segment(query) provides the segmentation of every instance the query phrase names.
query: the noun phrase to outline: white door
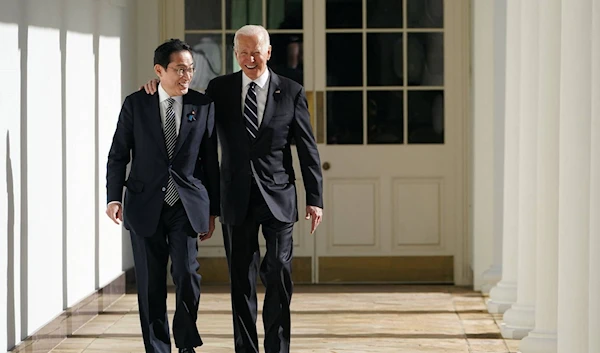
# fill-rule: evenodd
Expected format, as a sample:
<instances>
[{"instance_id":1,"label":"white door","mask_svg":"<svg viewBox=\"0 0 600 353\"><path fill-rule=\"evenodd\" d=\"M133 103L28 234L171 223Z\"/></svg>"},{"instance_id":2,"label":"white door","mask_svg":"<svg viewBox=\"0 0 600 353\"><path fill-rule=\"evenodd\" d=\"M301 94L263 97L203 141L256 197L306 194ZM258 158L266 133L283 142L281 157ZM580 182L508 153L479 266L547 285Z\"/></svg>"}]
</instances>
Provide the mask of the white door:
<instances>
[{"instance_id":1,"label":"white door","mask_svg":"<svg viewBox=\"0 0 600 353\"><path fill-rule=\"evenodd\" d=\"M468 0L165 0L164 38L175 37L183 38L194 47L197 70L194 85L201 90L216 75L237 71L232 45L234 30L247 23L262 24L270 31L273 50L270 65L275 72L299 81L305 86L324 170L325 219L315 235L309 235L309 223L304 220L304 194L301 186L302 180L298 179L300 220L295 229L294 277L296 282L435 282L471 283L468 269L466 199L468 80L469 51L468 46ZM221 232L200 248L201 268L206 268L205 279L226 280L226 272L218 271L224 265Z\"/></svg>"}]
</instances>

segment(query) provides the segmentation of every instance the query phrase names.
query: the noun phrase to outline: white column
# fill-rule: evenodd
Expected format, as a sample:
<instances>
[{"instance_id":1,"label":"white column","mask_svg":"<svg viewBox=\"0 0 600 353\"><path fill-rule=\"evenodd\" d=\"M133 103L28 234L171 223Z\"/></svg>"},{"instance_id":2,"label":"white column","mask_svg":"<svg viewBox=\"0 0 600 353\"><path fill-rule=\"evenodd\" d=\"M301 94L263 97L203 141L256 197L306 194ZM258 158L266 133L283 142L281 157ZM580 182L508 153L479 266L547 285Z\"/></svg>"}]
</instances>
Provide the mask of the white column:
<instances>
[{"instance_id":1,"label":"white column","mask_svg":"<svg viewBox=\"0 0 600 353\"><path fill-rule=\"evenodd\" d=\"M536 296L535 329L524 338L519 347L522 353L557 353L556 331L557 325L558 257L558 172L559 138L560 62L561 0L544 0L544 6L539 6L539 71L538 122L537 217Z\"/></svg>"},{"instance_id":2,"label":"white column","mask_svg":"<svg viewBox=\"0 0 600 353\"><path fill-rule=\"evenodd\" d=\"M518 280L517 301L504 315L501 330L503 337L513 339L522 339L534 328L535 318L536 238L537 214L536 210L537 182L537 136L538 128L537 124L538 116L538 60L539 56L538 47L538 25L539 21L538 8L539 0L520 1L521 11L521 94L519 140L519 164L518 207L519 211L518 222Z\"/></svg>"},{"instance_id":3,"label":"white column","mask_svg":"<svg viewBox=\"0 0 600 353\"><path fill-rule=\"evenodd\" d=\"M494 144L490 143L494 137L494 107L490 102L494 101L494 62L495 58L494 47L494 0L483 0L473 3L473 19L474 23L473 40L473 132L473 163L472 190L473 250L473 279L474 289L489 293L490 288L497 283L499 279L490 284L490 279L484 271L492 265L493 254L494 190L494 183L496 176L494 172Z\"/></svg>"},{"instance_id":4,"label":"white column","mask_svg":"<svg viewBox=\"0 0 600 353\"><path fill-rule=\"evenodd\" d=\"M506 71L506 88L504 176L503 234L502 279L490 292L490 299L487 305L490 313L504 313L516 301L517 293L517 262L514 257L518 250L517 238L518 226L518 176L519 134L520 80L520 6L518 0L508 0L507 6Z\"/></svg>"},{"instance_id":5,"label":"white column","mask_svg":"<svg viewBox=\"0 0 600 353\"><path fill-rule=\"evenodd\" d=\"M559 214L558 307L557 340L559 353L597 353L589 351L588 322L589 302L588 298L589 278L588 263L590 216L590 187L591 71L591 22L592 0L563 0L562 5L561 48L561 77L559 139Z\"/></svg>"},{"instance_id":6,"label":"white column","mask_svg":"<svg viewBox=\"0 0 600 353\"><path fill-rule=\"evenodd\" d=\"M493 60L494 70L494 101L494 122L493 131L494 151L493 204L493 262L491 267L483 273L483 280L485 283L481 289L482 293L486 294L502 279L502 234L503 226L504 158L504 135L505 101L506 59L506 2L502 1L494 1L493 16L493 29L494 56Z\"/></svg>"},{"instance_id":7,"label":"white column","mask_svg":"<svg viewBox=\"0 0 600 353\"><path fill-rule=\"evenodd\" d=\"M593 1L592 48L592 82L591 141L591 174L590 178L591 186L590 195L591 199L590 206L590 217L589 276L589 320L589 352L600 352L600 301L596 298L600 292L600 213L600 1Z\"/></svg>"}]
</instances>

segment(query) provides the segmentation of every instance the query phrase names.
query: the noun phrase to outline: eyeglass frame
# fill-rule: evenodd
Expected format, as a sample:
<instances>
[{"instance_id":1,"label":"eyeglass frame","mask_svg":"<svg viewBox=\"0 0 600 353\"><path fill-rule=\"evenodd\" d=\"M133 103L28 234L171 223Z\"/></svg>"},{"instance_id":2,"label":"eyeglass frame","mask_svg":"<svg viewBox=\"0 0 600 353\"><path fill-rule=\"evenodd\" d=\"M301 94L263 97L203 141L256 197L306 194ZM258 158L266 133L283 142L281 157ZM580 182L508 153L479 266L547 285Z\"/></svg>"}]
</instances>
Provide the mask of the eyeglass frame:
<instances>
[{"instance_id":1,"label":"eyeglass frame","mask_svg":"<svg viewBox=\"0 0 600 353\"><path fill-rule=\"evenodd\" d=\"M186 72L189 76L193 76L195 72L196 68L192 66L190 67L180 67L176 68L168 66L167 65L167 69L171 69L175 71L178 75L179 77L183 77Z\"/></svg>"}]
</instances>

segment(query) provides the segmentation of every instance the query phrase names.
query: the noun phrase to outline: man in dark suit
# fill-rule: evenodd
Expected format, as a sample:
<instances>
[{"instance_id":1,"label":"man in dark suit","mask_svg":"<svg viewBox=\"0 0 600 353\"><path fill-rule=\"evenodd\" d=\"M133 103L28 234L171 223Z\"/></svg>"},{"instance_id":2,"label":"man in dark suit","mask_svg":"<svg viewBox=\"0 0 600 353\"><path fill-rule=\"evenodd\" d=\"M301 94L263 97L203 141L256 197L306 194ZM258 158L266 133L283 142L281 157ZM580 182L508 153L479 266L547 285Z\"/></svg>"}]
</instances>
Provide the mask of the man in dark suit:
<instances>
[{"instance_id":1,"label":"man in dark suit","mask_svg":"<svg viewBox=\"0 0 600 353\"><path fill-rule=\"evenodd\" d=\"M194 71L191 48L180 40L172 39L159 46L155 51L154 68L161 82L158 88L159 95L150 96L142 92L131 93L124 101L108 158L107 173L107 214L117 225L121 219L131 235L135 266L140 318L145 348L148 353L171 353L166 301L167 297L166 278L167 260L171 258L171 273L176 289L176 306L173 321L173 337L180 352L194 352L194 347L201 346L202 342L196 326L197 313L200 295L200 277L197 273L197 236L202 240L210 238L213 232L215 217L219 215L219 171L216 134L214 132L214 105L208 97L188 88ZM132 154L130 174L126 181L126 168ZM127 187L123 206L121 206L123 187Z\"/></svg>"},{"instance_id":2,"label":"man in dark suit","mask_svg":"<svg viewBox=\"0 0 600 353\"><path fill-rule=\"evenodd\" d=\"M277 75L266 66L271 52L268 32L260 26L244 26L235 33L234 50L242 72L215 78L210 82L206 92L215 102L215 118L222 151L221 176L221 195L222 209L221 218L230 270L236 352L259 352L256 328L257 307L256 296L256 278L260 257L258 243L258 230L261 225L267 249L260 268L260 277L266 288L263 310L263 322L265 334L264 346L267 353L287 353L290 349L290 305L292 293L291 265L293 250L292 235L294 222L298 220L297 201L294 170L292 166L291 141L295 141L306 193L307 217L312 217L312 233L321 220L323 203L320 159L310 123L309 113L303 87L290 79Z\"/></svg>"},{"instance_id":3,"label":"man in dark suit","mask_svg":"<svg viewBox=\"0 0 600 353\"><path fill-rule=\"evenodd\" d=\"M290 349L290 305L292 293L291 265L293 249L292 237L293 225L298 219L297 201L294 170L292 165L291 144L295 141L306 193L306 219L312 219L312 233L322 220L322 175L317 147L312 131L304 88L299 84L273 72L266 66L272 52L268 33L262 26L244 26L236 32L234 43L235 54L242 71L215 78L210 82L206 92L214 101L216 126L221 146L221 213L226 253L230 269L235 347L237 353L259 352L256 324L257 315L256 278L258 272L266 289L263 309L264 343L266 353L287 353ZM258 226L262 226L267 250L259 270L260 256L258 242ZM152 94L156 81L146 83L145 89Z\"/></svg>"}]
</instances>

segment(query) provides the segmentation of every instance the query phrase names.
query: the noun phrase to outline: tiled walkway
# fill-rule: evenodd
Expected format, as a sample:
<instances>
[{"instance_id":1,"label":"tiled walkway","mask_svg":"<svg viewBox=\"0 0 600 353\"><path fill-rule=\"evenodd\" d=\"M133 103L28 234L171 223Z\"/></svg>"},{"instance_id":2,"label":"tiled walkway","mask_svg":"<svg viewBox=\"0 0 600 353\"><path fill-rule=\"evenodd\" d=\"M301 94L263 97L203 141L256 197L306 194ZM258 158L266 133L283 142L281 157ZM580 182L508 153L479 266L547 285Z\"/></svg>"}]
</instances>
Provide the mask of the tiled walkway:
<instances>
[{"instance_id":1,"label":"tiled walkway","mask_svg":"<svg viewBox=\"0 0 600 353\"><path fill-rule=\"evenodd\" d=\"M518 341L502 340L498 326L500 317L494 317L486 311L484 300L480 294L460 288L448 286L348 286L337 285L333 286L297 286L292 300L292 352L338 353L387 352L517 352ZM128 294L121 298L105 312L95 317L54 349L52 353L109 352L144 352L139 325L136 294ZM214 287L204 286L201 300L199 318L197 324L205 344L197 352L233 352L229 294L226 287ZM169 293L168 308L174 308L174 293ZM264 293L259 293L260 302ZM262 329L259 334L262 341Z\"/></svg>"}]
</instances>

